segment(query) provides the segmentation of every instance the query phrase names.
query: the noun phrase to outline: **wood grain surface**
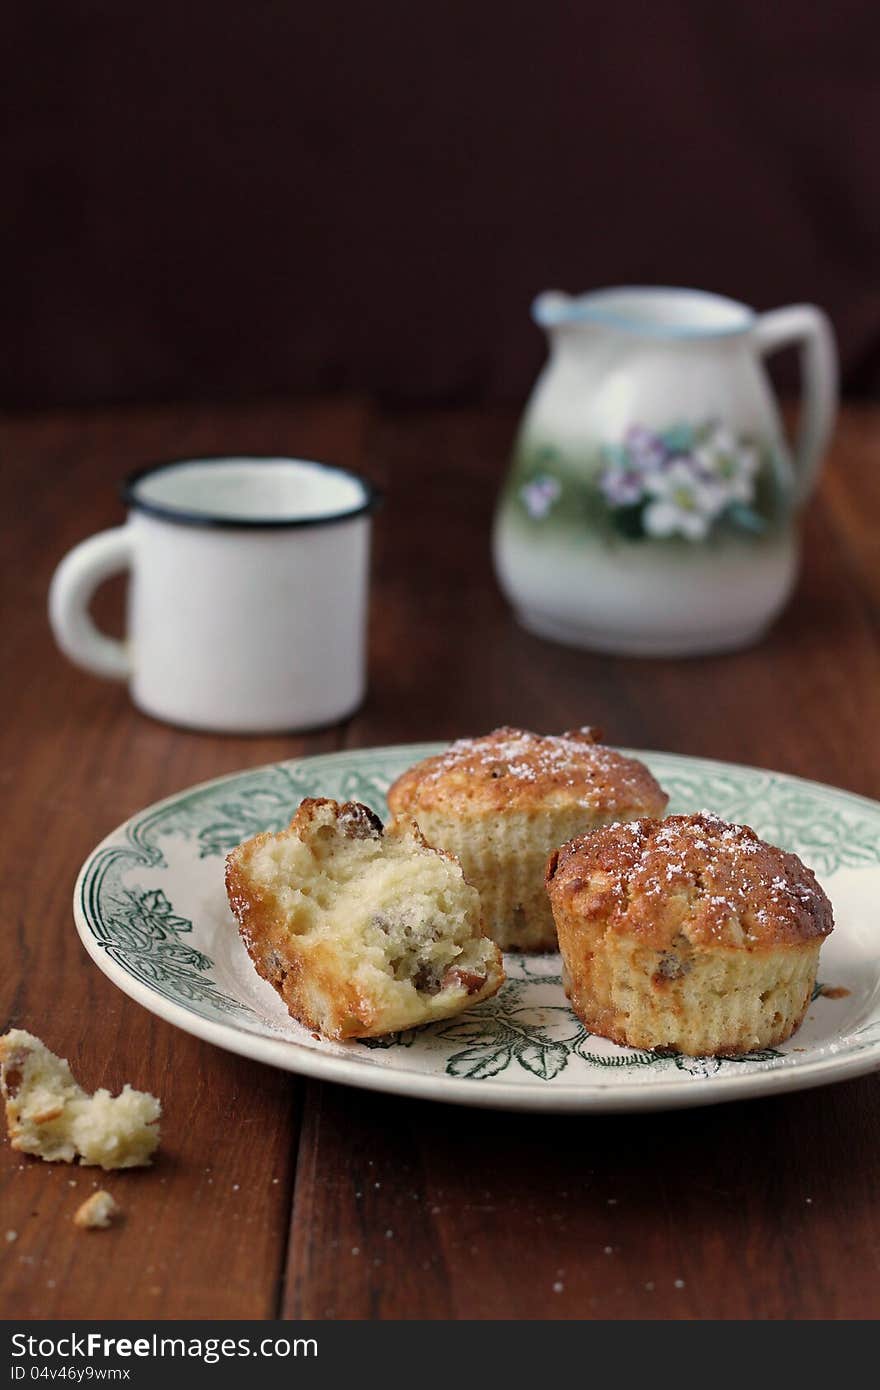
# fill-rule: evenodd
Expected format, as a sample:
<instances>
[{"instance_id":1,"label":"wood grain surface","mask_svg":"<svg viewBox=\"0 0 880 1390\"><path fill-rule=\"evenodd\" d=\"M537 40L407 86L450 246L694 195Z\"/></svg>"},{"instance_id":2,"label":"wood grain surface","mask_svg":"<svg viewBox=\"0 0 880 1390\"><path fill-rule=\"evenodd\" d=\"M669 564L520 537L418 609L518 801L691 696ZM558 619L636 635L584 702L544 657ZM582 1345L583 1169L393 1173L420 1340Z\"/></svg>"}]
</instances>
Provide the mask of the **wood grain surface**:
<instances>
[{"instance_id":1,"label":"wood grain surface","mask_svg":"<svg viewBox=\"0 0 880 1390\"><path fill-rule=\"evenodd\" d=\"M85 958L73 926L69 899L80 861L115 824L153 800L207 777L303 752L462 735L510 722L552 731L587 722L603 725L609 741L756 763L880 796L880 410L846 409L821 491L806 517L804 574L791 607L760 647L732 656L664 663L600 657L541 642L516 628L493 581L488 544L490 517L516 421L512 412L390 412L358 399L8 417L1 421L3 662L0 755L4 818L0 849L0 1024L30 1028L68 1058L87 1087L131 1082L163 1097L163 1148L153 1169L100 1177L126 1210L118 1228L89 1234L71 1226L73 1211L97 1180L96 1173L0 1152L0 1315L21 1317L614 1318L866 1318L880 1315L880 1083L877 1076L799 1095L662 1115L542 1118L458 1109L299 1080L201 1044L154 1018L118 992ZM291 452L359 467L388 489L376 530L369 700L348 724L301 738L219 738L176 731L136 713L123 688L76 671L54 650L44 613L53 566L76 540L122 519L114 488L123 473L152 459L223 452ZM118 627L120 588L111 584L96 604L101 621Z\"/></svg>"}]
</instances>

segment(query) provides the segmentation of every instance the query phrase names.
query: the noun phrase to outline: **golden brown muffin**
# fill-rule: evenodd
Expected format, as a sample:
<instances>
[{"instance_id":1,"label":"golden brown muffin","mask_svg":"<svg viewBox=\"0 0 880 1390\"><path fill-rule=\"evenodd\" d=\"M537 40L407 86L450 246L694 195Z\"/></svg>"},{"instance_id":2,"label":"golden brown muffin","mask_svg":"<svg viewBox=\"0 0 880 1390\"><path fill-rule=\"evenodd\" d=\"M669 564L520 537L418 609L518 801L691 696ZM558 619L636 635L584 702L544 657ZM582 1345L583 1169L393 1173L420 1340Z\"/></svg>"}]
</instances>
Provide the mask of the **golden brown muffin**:
<instances>
[{"instance_id":1,"label":"golden brown muffin","mask_svg":"<svg viewBox=\"0 0 880 1390\"><path fill-rule=\"evenodd\" d=\"M548 853L574 835L605 824L639 816L663 814L668 798L643 764L598 743L598 731L586 727L556 736L543 736L506 726L480 738L458 740L444 753L418 763L403 774L388 791L388 803L393 815L415 819L429 843L456 855L467 878L480 892L485 929L503 949L537 951L556 950L556 933L543 882Z\"/></svg>"},{"instance_id":2,"label":"golden brown muffin","mask_svg":"<svg viewBox=\"0 0 880 1390\"><path fill-rule=\"evenodd\" d=\"M229 902L257 971L277 989L294 1018L332 1038L370 1037L452 1016L494 994L505 978L499 950L481 931L480 900L453 858L428 846L415 825L399 823L385 831L377 815L361 804L311 798L303 801L287 830L261 834L237 847L227 856L226 881Z\"/></svg>"},{"instance_id":3,"label":"golden brown muffin","mask_svg":"<svg viewBox=\"0 0 880 1390\"><path fill-rule=\"evenodd\" d=\"M610 826L570 842L549 858L546 883L557 927L567 990L576 1013L591 1031L632 1047L670 1050L693 1055L734 1055L776 1045L791 1036L804 1017L814 987L821 943L833 928L832 906L813 874L795 855L763 842L749 827L730 824L707 812Z\"/></svg>"}]
</instances>

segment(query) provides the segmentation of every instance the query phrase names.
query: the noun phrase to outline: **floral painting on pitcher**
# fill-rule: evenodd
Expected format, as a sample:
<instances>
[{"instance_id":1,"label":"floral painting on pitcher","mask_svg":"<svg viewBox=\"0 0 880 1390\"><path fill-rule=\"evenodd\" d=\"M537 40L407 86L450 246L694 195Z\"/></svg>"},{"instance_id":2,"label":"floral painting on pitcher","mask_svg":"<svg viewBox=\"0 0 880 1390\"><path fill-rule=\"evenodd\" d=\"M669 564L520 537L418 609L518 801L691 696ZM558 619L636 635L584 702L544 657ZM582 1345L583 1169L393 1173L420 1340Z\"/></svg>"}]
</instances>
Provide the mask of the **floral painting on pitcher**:
<instances>
[{"instance_id":1,"label":"floral painting on pitcher","mask_svg":"<svg viewBox=\"0 0 880 1390\"><path fill-rule=\"evenodd\" d=\"M585 524L591 519L604 529L628 539L680 537L689 542L705 541L720 524L744 534L759 535L766 531L776 512L772 469L763 469L760 449L752 439L738 436L720 422L712 420L695 425L677 423L663 430L652 430L637 422L630 426L619 443L601 445L592 468L570 480L559 450L548 447L523 458L517 499L532 523L544 523L557 512Z\"/></svg>"}]
</instances>

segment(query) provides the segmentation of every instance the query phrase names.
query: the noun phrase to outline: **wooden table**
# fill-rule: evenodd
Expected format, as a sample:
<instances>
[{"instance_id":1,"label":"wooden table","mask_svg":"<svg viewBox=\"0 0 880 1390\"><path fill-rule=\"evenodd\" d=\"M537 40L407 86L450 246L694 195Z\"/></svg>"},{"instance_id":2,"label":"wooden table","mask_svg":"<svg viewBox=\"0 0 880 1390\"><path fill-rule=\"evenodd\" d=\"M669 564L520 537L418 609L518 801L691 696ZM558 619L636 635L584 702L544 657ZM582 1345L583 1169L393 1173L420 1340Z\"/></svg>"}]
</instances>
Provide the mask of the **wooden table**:
<instances>
[{"instance_id":1,"label":"wooden table","mask_svg":"<svg viewBox=\"0 0 880 1390\"><path fill-rule=\"evenodd\" d=\"M734 657L655 663L593 656L540 642L514 626L489 569L488 524L515 423L512 412L387 412L359 400L138 410L6 419L0 428L3 510L2 910L2 1023L30 1028L70 1059L88 1088L130 1081L163 1097L162 1155L153 1169L108 1177L128 1212L120 1228L92 1235L71 1226L72 1210L92 1188L94 1171L24 1159L2 1144L1 1311L5 1317L628 1318L863 1318L880 1314L879 1077L797 1095L662 1115L542 1118L437 1106L300 1080L202 1044L151 1016L116 990L88 961L73 929L70 900L76 870L96 841L139 807L198 780L304 752L478 733L505 722L553 732L585 722L602 724L610 741L761 764L880 796L880 410L847 409L818 501L808 511L804 578L788 612L762 646ZM175 731L135 713L123 689L73 670L53 649L44 612L52 567L76 540L121 520L114 484L130 468L156 458L224 452L300 452L364 469L389 490L377 528L369 702L349 724L305 738L217 738ZM105 622L119 609L119 587L98 601Z\"/></svg>"}]
</instances>

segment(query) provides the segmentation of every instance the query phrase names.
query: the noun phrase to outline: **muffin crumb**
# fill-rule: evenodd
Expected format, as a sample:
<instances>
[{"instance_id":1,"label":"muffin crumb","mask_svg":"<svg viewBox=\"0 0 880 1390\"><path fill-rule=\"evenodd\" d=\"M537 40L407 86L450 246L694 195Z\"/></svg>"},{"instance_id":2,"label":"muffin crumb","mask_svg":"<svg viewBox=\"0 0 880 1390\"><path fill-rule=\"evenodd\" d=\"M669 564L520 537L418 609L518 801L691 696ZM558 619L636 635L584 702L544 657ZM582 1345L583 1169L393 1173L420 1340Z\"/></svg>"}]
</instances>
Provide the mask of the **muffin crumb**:
<instances>
[{"instance_id":1,"label":"muffin crumb","mask_svg":"<svg viewBox=\"0 0 880 1390\"><path fill-rule=\"evenodd\" d=\"M107 1229L123 1210L108 1191L100 1189L89 1196L78 1208L73 1218L74 1224L81 1229Z\"/></svg>"},{"instance_id":2,"label":"muffin crumb","mask_svg":"<svg viewBox=\"0 0 880 1390\"><path fill-rule=\"evenodd\" d=\"M103 1087L90 1096L74 1080L68 1062L52 1053L36 1036L17 1028L0 1037L0 1089L4 1099L7 1128L12 1148L50 1162L74 1162L78 1156L83 1165L99 1166L106 1170L148 1165L159 1142L160 1103L155 1097L126 1085L115 1098Z\"/></svg>"}]
</instances>

